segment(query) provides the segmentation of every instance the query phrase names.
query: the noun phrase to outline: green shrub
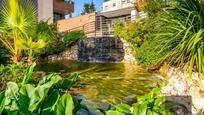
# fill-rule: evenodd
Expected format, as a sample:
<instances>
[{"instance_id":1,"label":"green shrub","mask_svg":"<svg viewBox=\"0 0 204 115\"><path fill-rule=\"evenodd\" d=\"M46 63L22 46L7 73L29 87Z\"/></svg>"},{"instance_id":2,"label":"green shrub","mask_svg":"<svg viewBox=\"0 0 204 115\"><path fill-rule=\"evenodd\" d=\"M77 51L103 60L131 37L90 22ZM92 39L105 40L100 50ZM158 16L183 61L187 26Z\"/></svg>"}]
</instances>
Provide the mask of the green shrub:
<instances>
[{"instance_id":1,"label":"green shrub","mask_svg":"<svg viewBox=\"0 0 204 115\"><path fill-rule=\"evenodd\" d=\"M138 64L144 67L148 67L149 65L153 63L161 57L161 54L158 53L160 50L154 46L159 46L157 45L161 43L151 40L154 39L155 35L154 36L155 30L156 26L157 28L156 22L159 17L155 17L144 19L138 22L133 22L126 25L122 24L122 22L117 20L114 26L114 33L115 35L125 39L133 45L136 52L136 57Z\"/></svg>"},{"instance_id":2,"label":"green shrub","mask_svg":"<svg viewBox=\"0 0 204 115\"><path fill-rule=\"evenodd\" d=\"M41 21L37 23L37 28L36 32L37 38L42 40L45 41L49 46L49 43L58 38L58 32L57 25L56 23L50 24L48 23L48 19L47 21Z\"/></svg>"},{"instance_id":3,"label":"green shrub","mask_svg":"<svg viewBox=\"0 0 204 115\"><path fill-rule=\"evenodd\" d=\"M148 67L152 64L154 64L157 60L161 58L166 54L165 52L161 52L161 50L159 46L160 42L152 40L147 40L149 41L145 41L141 47L137 48L136 47L137 56L136 54L137 63L143 67L147 68Z\"/></svg>"},{"instance_id":4,"label":"green shrub","mask_svg":"<svg viewBox=\"0 0 204 115\"><path fill-rule=\"evenodd\" d=\"M69 32L64 35L63 41L67 46L74 42L75 42L80 39L82 39L86 37L85 33L81 30L77 30L75 31Z\"/></svg>"},{"instance_id":5,"label":"green shrub","mask_svg":"<svg viewBox=\"0 0 204 115\"><path fill-rule=\"evenodd\" d=\"M23 77L26 67L23 63L16 63L12 64L9 64L5 66L3 65L0 66L0 82L1 80L0 84L1 88L0 86L0 91L4 90L6 87L6 83L9 81L19 82L23 80Z\"/></svg>"},{"instance_id":6,"label":"green shrub","mask_svg":"<svg viewBox=\"0 0 204 115\"><path fill-rule=\"evenodd\" d=\"M53 54L57 54L63 51L66 47L65 43L63 41L56 39L52 41L48 44L47 45L42 51L41 54L42 58L44 56L52 55Z\"/></svg>"}]
</instances>

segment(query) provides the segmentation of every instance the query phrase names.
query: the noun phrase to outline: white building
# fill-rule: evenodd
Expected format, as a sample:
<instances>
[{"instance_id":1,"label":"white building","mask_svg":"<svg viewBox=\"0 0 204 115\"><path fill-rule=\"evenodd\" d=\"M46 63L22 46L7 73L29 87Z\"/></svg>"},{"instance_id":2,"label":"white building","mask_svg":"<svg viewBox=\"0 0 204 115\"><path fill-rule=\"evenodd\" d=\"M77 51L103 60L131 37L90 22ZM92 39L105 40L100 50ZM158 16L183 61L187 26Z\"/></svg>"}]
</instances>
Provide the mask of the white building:
<instances>
[{"instance_id":1,"label":"white building","mask_svg":"<svg viewBox=\"0 0 204 115\"><path fill-rule=\"evenodd\" d=\"M102 11L100 12L107 12L111 11L118 10L131 7L135 7L134 6L133 4L135 0L105 0L105 1L102 6Z\"/></svg>"},{"instance_id":2,"label":"white building","mask_svg":"<svg viewBox=\"0 0 204 115\"><path fill-rule=\"evenodd\" d=\"M135 20L136 14L137 12L134 5L134 1L137 1L135 0L105 0L103 4L102 5L102 9L100 13L98 15L96 19L97 25L96 27L97 31L102 31L100 32L104 35L112 35L113 33L113 27L115 23L117 20L121 20L124 24L126 24L131 21Z\"/></svg>"}]
</instances>

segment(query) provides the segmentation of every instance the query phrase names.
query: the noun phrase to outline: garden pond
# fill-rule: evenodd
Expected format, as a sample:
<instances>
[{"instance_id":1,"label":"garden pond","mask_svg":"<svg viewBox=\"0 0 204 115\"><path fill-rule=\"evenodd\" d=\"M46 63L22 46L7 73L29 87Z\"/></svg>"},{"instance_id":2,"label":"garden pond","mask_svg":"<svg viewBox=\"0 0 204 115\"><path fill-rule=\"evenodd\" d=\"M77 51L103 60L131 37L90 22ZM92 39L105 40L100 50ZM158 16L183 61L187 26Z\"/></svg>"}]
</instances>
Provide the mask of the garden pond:
<instances>
[{"instance_id":1,"label":"garden pond","mask_svg":"<svg viewBox=\"0 0 204 115\"><path fill-rule=\"evenodd\" d=\"M80 77L78 82L73 86L72 92L75 92L86 97L86 98L95 102L104 103L117 103L131 100L131 98L135 98L136 96L140 96L146 93L152 89L153 87L158 86L158 82L163 78L160 77L155 73L148 72L134 64L122 63L92 63L72 61L56 61L54 62L41 62L41 63L37 65L37 67L36 71L43 71L47 73L53 73L51 72L62 73L62 75L64 75L75 72L79 73Z\"/></svg>"}]
</instances>

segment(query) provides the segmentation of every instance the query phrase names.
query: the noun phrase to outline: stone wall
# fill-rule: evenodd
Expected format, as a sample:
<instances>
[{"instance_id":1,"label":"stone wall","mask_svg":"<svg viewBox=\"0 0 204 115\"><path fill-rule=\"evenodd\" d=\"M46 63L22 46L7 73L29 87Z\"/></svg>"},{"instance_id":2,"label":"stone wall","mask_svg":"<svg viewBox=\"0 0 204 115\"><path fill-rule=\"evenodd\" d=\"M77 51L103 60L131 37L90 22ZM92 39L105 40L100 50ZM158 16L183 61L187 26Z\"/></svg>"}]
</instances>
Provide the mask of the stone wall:
<instances>
[{"instance_id":1,"label":"stone wall","mask_svg":"<svg viewBox=\"0 0 204 115\"><path fill-rule=\"evenodd\" d=\"M50 61L63 60L77 60L78 58L77 51L78 53L78 47L77 43L75 43L73 44L66 49L62 52L61 53L48 56L46 59Z\"/></svg>"},{"instance_id":2,"label":"stone wall","mask_svg":"<svg viewBox=\"0 0 204 115\"><path fill-rule=\"evenodd\" d=\"M134 63L136 62L135 58L135 54L134 51L129 43L122 39L110 37L91 37L93 38L89 38L81 40L80 40L76 43L75 43L70 46L65 50L62 52L58 54L48 56L47 58L49 61L62 60L75 60L89 62L129 62Z\"/></svg>"},{"instance_id":3,"label":"stone wall","mask_svg":"<svg viewBox=\"0 0 204 115\"><path fill-rule=\"evenodd\" d=\"M191 107L193 115L204 115L204 79L203 77L198 75L199 74L194 72L191 77L188 74L188 72L186 72L174 67L165 66L163 67L162 67L160 71L165 74L169 77L168 82L168 83L162 87L161 94L165 96L190 96L192 100L192 105ZM187 107L188 105L188 104L183 104ZM185 99L184 97L183 102L185 103ZM180 100L179 103L183 101L182 100ZM182 70L187 70L186 68Z\"/></svg>"}]
</instances>

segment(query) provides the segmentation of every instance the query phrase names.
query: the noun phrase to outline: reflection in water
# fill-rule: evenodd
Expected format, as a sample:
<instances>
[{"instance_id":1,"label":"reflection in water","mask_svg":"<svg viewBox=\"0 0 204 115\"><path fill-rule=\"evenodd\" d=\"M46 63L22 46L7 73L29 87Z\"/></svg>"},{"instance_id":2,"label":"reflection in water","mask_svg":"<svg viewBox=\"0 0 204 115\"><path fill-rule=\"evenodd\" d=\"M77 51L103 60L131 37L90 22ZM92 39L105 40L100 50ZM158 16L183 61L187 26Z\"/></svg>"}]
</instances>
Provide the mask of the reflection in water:
<instances>
[{"instance_id":1,"label":"reflection in water","mask_svg":"<svg viewBox=\"0 0 204 115\"><path fill-rule=\"evenodd\" d=\"M87 98L98 102L115 102L122 101L127 97L133 95L142 95L147 92L153 87L156 86L156 82L160 79L155 78L155 74L151 73L149 73L143 70L135 65L131 64L117 63L89 63L70 61L57 61L52 63L44 62L39 64L37 68L38 71L44 71L48 73L51 72L58 72L66 74L73 72L77 72L80 73L80 79L79 81L73 89L74 91L83 95Z\"/></svg>"}]
</instances>

